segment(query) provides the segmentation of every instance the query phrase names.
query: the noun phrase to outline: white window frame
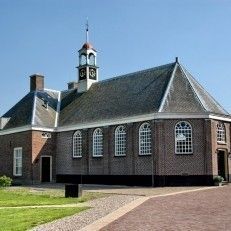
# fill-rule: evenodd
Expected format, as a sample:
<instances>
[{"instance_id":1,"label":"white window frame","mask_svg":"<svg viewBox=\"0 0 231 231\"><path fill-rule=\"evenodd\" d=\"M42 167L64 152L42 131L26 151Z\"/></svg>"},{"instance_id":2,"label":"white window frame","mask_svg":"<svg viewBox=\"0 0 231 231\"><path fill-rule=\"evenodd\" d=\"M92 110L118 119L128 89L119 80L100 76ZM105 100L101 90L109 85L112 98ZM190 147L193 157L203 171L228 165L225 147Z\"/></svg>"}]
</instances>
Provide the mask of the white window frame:
<instances>
[{"instance_id":1,"label":"white window frame","mask_svg":"<svg viewBox=\"0 0 231 231\"><path fill-rule=\"evenodd\" d=\"M16 147L15 149L14 147L13 160L13 175L16 176L22 176L22 147Z\"/></svg>"},{"instance_id":2,"label":"white window frame","mask_svg":"<svg viewBox=\"0 0 231 231\"><path fill-rule=\"evenodd\" d=\"M191 124L187 121L180 121L178 122L177 122L174 129L175 135L175 154L185 155L192 154L193 154L193 133ZM184 123L188 126L187 128L183 128L180 124ZM182 127L178 127L179 124ZM181 144L181 148L180 146ZM180 152L179 150L180 148Z\"/></svg>"},{"instance_id":3,"label":"white window frame","mask_svg":"<svg viewBox=\"0 0 231 231\"><path fill-rule=\"evenodd\" d=\"M143 156L146 155L151 155L152 153L152 134L151 127L150 123L146 122L140 125L139 132L139 155ZM148 126L148 128L145 128L145 126Z\"/></svg>"},{"instance_id":4,"label":"white window frame","mask_svg":"<svg viewBox=\"0 0 231 231\"><path fill-rule=\"evenodd\" d=\"M93 133L93 157L102 157L103 155L103 134L102 129L98 128L96 128Z\"/></svg>"},{"instance_id":5,"label":"white window frame","mask_svg":"<svg viewBox=\"0 0 231 231\"><path fill-rule=\"evenodd\" d=\"M217 125L216 133L217 137L217 143L221 143L225 144L226 142L226 130L225 126L223 122L218 122Z\"/></svg>"},{"instance_id":6,"label":"white window frame","mask_svg":"<svg viewBox=\"0 0 231 231\"><path fill-rule=\"evenodd\" d=\"M116 129L115 130L115 156L126 156L126 130L125 126L121 125L119 127L118 125Z\"/></svg>"},{"instance_id":7,"label":"white window frame","mask_svg":"<svg viewBox=\"0 0 231 231\"><path fill-rule=\"evenodd\" d=\"M73 141L72 139L73 143L72 141L73 145L73 149L72 156L74 158L81 158L82 156L82 132L79 130L77 131L73 134Z\"/></svg>"},{"instance_id":8,"label":"white window frame","mask_svg":"<svg viewBox=\"0 0 231 231\"><path fill-rule=\"evenodd\" d=\"M88 57L89 61L89 65L95 66L95 60L96 58L94 54L92 53L90 53Z\"/></svg>"}]
</instances>

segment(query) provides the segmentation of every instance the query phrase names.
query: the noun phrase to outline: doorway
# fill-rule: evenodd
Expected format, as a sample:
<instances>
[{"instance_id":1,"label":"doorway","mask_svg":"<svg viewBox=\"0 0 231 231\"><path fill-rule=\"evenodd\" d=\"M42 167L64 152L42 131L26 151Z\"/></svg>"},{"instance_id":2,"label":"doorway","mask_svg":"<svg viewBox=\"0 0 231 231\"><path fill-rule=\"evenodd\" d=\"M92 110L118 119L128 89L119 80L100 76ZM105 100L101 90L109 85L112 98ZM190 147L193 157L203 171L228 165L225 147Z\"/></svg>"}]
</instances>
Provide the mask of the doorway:
<instances>
[{"instance_id":1,"label":"doorway","mask_svg":"<svg viewBox=\"0 0 231 231\"><path fill-rule=\"evenodd\" d=\"M41 159L41 182L51 182L52 178L52 157L50 156L42 156Z\"/></svg>"},{"instance_id":2,"label":"doorway","mask_svg":"<svg viewBox=\"0 0 231 231\"><path fill-rule=\"evenodd\" d=\"M218 150L217 156L218 170L218 175L222 176L224 179L224 181L228 181L228 159L227 152L223 150Z\"/></svg>"}]
</instances>

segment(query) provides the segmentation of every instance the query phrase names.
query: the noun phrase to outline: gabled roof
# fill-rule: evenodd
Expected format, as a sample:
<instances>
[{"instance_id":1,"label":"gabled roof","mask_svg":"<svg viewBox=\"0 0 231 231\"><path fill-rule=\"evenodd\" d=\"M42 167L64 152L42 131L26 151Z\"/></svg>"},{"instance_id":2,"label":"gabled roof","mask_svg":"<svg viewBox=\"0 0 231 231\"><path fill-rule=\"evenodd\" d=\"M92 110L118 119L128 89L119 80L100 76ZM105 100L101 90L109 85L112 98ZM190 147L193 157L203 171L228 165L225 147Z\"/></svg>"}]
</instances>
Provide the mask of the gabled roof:
<instances>
[{"instance_id":1,"label":"gabled roof","mask_svg":"<svg viewBox=\"0 0 231 231\"><path fill-rule=\"evenodd\" d=\"M178 114L183 114L192 115L196 113L202 115L215 114L230 117L229 113L223 109L180 63L176 62L165 65L121 76L98 82L93 84L87 92L82 93L78 93L77 89L60 92L51 90L37 91L29 93L5 114L3 116L6 124L2 130L20 127L28 125L35 127L52 128L92 123L96 123L107 120L109 121L118 120L128 117L147 115L156 113L159 115ZM48 111L45 106L46 101L49 104Z\"/></svg>"},{"instance_id":2,"label":"gabled roof","mask_svg":"<svg viewBox=\"0 0 231 231\"><path fill-rule=\"evenodd\" d=\"M56 124L57 115L58 99L59 92L48 90L42 91L36 91L30 92L24 97L14 106L6 113L1 117L5 118L9 118L9 120L5 126L4 125L4 130L28 125L35 126L51 127L54 128ZM48 105L48 110L45 106L46 102Z\"/></svg>"}]
</instances>

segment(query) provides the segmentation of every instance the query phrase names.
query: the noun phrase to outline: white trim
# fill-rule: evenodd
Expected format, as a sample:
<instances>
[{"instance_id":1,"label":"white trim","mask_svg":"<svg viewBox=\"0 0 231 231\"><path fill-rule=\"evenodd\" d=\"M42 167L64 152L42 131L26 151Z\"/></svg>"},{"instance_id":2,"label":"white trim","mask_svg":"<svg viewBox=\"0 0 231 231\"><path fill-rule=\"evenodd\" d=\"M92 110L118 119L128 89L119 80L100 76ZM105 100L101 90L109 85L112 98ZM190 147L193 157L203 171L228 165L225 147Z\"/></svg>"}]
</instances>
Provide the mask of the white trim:
<instances>
[{"instance_id":1,"label":"white trim","mask_svg":"<svg viewBox=\"0 0 231 231\"><path fill-rule=\"evenodd\" d=\"M210 119L219 120L227 122L231 122L231 118L228 118L220 116L213 115L209 115L209 117Z\"/></svg>"},{"instance_id":2,"label":"white trim","mask_svg":"<svg viewBox=\"0 0 231 231\"><path fill-rule=\"evenodd\" d=\"M32 130L37 131L58 132L69 131L81 129L95 128L100 127L115 125L120 125L128 123L132 123L145 121L159 119L212 119L220 121L229 122L231 122L231 116L230 118L222 116L205 113L202 114L196 113L187 114L183 113L152 113L148 114L145 114L137 116L134 116L123 118L111 120L106 120L98 122L77 124L75 125L71 125L54 128L38 127L29 125L10 129L0 131L0 136L15 133L27 131Z\"/></svg>"},{"instance_id":3,"label":"white trim","mask_svg":"<svg viewBox=\"0 0 231 231\"><path fill-rule=\"evenodd\" d=\"M35 90L34 95L34 100L33 104L34 102L33 107L32 115L31 124L33 125L35 121L36 106L37 98L37 93Z\"/></svg>"},{"instance_id":4,"label":"white trim","mask_svg":"<svg viewBox=\"0 0 231 231\"><path fill-rule=\"evenodd\" d=\"M93 152L92 153L92 157L102 157L103 155L104 149L103 145L104 147L104 137L103 130L100 128L96 128L93 132L92 139L92 143L93 149L92 147ZM103 143L100 143L100 147L102 144L102 152L103 153L99 154L96 152L98 148L96 150L96 146L95 139L98 138L97 136L103 137L102 138L101 142ZM98 134L95 132L100 131L101 134ZM99 145L99 143L96 144Z\"/></svg>"},{"instance_id":5,"label":"white trim","mask_svg":"<svg viewBox=\"0 0 231 231\"><path fill-rule=\"evenodd\" d=\"M177 62L174 67L174 69L170 78L170 80L168 84L165 92L160 105L158 112L162 112L164 106L167 99L167 97L170 91L170 89L172 85L172 84L175 74L178 64Z\"/></svg>"},{"instance_id":6,"label":"white trim","mask_svg":"<svg viewBox=\"0 0 231 231\"><path fill-rule=\"evenodd\" d=\"M180 67L186 77L190 84L195 95L199 100L199 101L203 108L207 111L209 111L209 110L206 106L206 104L202 98L201 99L200 95L194 87L194 85L190 79L190 78L185 71L183 67L179 64Z\"/></svg>"},{"instance_id":7,"label":"white trim","mask_svg":"<svg viewBox=\"0 0 231 231\"><path fill-rule=\"evenodd\" d=\"M33 126L32 125L31 130L36 131L52 132L53 132L56 130L53 128L39 127Z\"/></svg>"},{"instance_id":8,"label":"white trim","mask_svg":"<svg viewBox=\"0 0 231 231\"><path fill-rule=\"evenodd\" d=\"M115 157L126 156L127 148L127 134L126 127L124 125L121 125L117 126L114 132L114 155ZM119 137L120 135L120 139L122 134L123 138L123 143L119 142ZM121 132L118 130L122 127L124 131ZM121 145L123 150L124 148L124 151L121 155Z\"/></svg>"},{"instance_id":9,"label":"white trim","mask_svg":"<svg viewBox=\"0 0 231 231\"><path fill-rule=\"evenodd\" d=\"M1 131L0 132L0 137L1 135L5 135L9 134L22 132L31 130L32 127L30 125L28 126L24 126L16 128L9 129Z\"/></svg>"},{"instance_id":10,"label":"white trim","mask_svg":"<svg viewBox=\"0 0 231 231\"><path fill-rule=\"evenodd\" d=\"M44 91L49 91L53 92L60 93L60 91L51 89L44 88Z\"/></svg>"},{"instance_id":11,"label":"white trim","mask_svg":"<svg viewBox=\"0 0 231 231\"><path fill-rule=\"evenodd\" d=\"M15 147L13 151L13 176L22 176L22 165L23 167L22 163L23 161L22 160L23 158L22 149L23 151L22 147ZM21 153L21 158L20 156L21 162L21 171L18 175L16 172L16 155L15 157L16 152L14 151L18 151L19 149L21 151L20 155Z\"/></svg>"},{"instance_id":12,"label":"white trim","mask_svg":"<svg viewBox=\"0 0 231 231\"><path fill-rule=\"evenodd\" d=\"M152 133L151 126L149 122L145 122L141 124L139 128L139 135L138 133L139 137L139 156L144 156L153 154L152 153ZM146 145L145 143L146 149L144 152L146 153L142 153L141 146L141 132L145 131L143 129L144 125L149 125L150 138L150 142L149 142L146 140L145 139ZM150 146L150 152L147 152L147 142ZM145 135L147 138L147 131L144 132L146 133Z\"/></svg>"},{"instance_id":13,"label":"white trim","mask_svg":"<svg viewBox=\"0 0 231 231\"><path fill-rule=\"evenodd\" d=\"M78 130L73 134L72 139L72 157L75 158L82 158L82 153L83 149L82 144L82 132L79 130ZM77 154L76 143L74 140L79 138L80 137L81 141L81 151L80 155L74 155L76 152ZM79 134L80 136L78 136Z\"/></svg>"},{"instance_id":14,"label":"white trim","mask_svg":"<svg viewBox=\"0 0 231 231\"><path fill-rule=\"evenodd\" d=\"M142 121L153 120L154 118L154 113L150 113L145 115L122 118L111 120L107 120L98 122L88 123L83 123L75 125L64 126L57 129L58 132L65 131L74 130L91 128L95 128L107 126L114 125L120 125L133 122L138 122Z\"/></svg>"},{"instance_id":15,"label":"white trim","mask_svg":"<svg viewBox=\"0 0 231 231\"><path fill-rule=\"evenodd\" d=\"M179 121L175 124L174 131L175 147L175 154L178 155L192 155L193 153L193 130L192 126L190 122L183 120L185 121L181 120L183 121ZM178 141L176 137L176 126L180 123L182 123L183 122L189 125L190 126L191 138L191 147L192 151L190 152L185 153L187 152L178 152L177 149L177 143Z\"/></svg>"},{"instance_id":16,"label":"white trim","mask_svg":"<svg viewBox=\"0 0 231 231\"><path fill-rule=\"evenodd\" d=\"M39 158L41 159L41 163L40 167L41 165L40 170L40 180L42 183L42 158L45 157L49 157L50 159L50 182L52 182L52 156L47 155L43 155Z\"/></svg>"},{"instance_id":17,"label":"white trim","mask_svg":"<svg viewBox=\"0 0 231 231\"><path fill-rule=\"evenodd\" d=\"M60 102L61 96L61 92L58 92L58 101L56 111L55 128L56 127L58 126L58 121L60 112L61 100Z\"/></svg>"}]
</instances>

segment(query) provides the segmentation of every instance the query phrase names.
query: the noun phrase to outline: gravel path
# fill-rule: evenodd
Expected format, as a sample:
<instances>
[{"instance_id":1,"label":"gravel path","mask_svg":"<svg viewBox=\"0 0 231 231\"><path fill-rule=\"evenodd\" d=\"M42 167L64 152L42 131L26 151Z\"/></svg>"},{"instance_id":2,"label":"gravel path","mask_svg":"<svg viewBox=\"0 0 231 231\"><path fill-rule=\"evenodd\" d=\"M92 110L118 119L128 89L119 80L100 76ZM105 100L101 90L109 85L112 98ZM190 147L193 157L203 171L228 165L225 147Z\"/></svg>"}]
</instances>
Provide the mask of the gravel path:
<instances>
[{"instance_id":1,"label":"gravel path","mask_svg":"<svg viewBox=\"0 0 231 231\"><path fill-rule=\"evenodd\" d=\"M140 196L128 195L112 195L110 196L94 200L87 202L87 206L93 207L79 214L63 218L43 225L38 226L31 230L36 231L67 231L78 230L88 225L112 212L117 209L139 198L140 198Z\"/></svg>"}]
</instances>

